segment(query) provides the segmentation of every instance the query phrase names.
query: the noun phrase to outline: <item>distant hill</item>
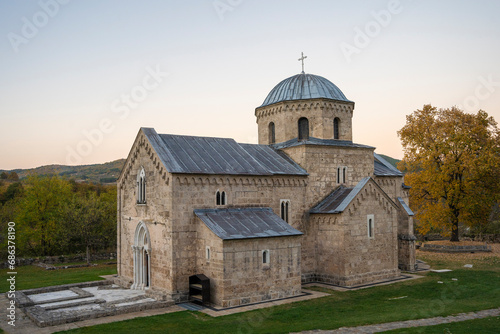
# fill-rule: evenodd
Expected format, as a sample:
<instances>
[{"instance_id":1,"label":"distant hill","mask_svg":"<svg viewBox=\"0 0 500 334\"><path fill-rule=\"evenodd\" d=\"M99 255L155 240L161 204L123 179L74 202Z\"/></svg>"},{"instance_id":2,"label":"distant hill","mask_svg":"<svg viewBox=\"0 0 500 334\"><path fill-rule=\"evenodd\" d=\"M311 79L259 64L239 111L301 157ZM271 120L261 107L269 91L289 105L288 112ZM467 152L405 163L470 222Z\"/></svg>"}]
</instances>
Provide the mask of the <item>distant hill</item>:
<instances>
[{"instance_id":1,"label":"distant hill","mask_svg":"<svg viewBox=\"0 0 500 334\"><path fill-rule=\"evenodd\" d=\"M29 174L33 173L39 175L50 175L55 174L67 179L73 179L78 182L100 183L101 184L112 183L116 182L125 163L125 159L121 159L101 164L83 165L76 166L56 165L48 165L30 169L0 170L0 174L4 171L9 172L13 171L17 173L20 179L26 178ZM397 163L401 161L382 154L378 154L381 156L391 164L397 168Z\"/></svg>"},{"instance_id":2,"label":"distant hill","mask_svg":"<svg viewBox=\"0 0 500 334\"><path fill-rule=\"evenodd\" d=\"M107 183L115 183L120 174L125 162L125 159L120 159L114 161L101 164L83 165L76 166L56 165L48 165L30 169L15 169L7 172L13 171L17 173L20 179L27 177L29 174L46 175L51 175L55 174L67 179L73 179L78 182L85 182L106 184ZM0 173L4 171L0 169Z\"/></svg>"},{"instance_id":3,"label":"distant hill","mask_svg":"<svg viewBox=\"0 0 500 334\"><path fill-rule=\"evenodd\" d=\"M380 156L396 168L397 168L397 164L402 160L395 159L391 157L381 154L379 154Z\"/></svg>"}]
</instances>

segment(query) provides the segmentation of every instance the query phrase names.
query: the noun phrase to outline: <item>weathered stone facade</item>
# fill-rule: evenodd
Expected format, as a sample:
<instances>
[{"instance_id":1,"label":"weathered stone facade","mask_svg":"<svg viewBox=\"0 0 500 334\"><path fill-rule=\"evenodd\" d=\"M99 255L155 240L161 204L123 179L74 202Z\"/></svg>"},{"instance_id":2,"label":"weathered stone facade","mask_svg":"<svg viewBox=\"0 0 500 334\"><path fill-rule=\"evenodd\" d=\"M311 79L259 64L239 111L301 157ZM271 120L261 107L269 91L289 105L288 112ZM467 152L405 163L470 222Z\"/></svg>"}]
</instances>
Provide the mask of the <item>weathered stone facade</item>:
<instances>
[{"instance_id":1,"label":"weathered stone facade","mask_svg":"<svg viewBox=\"0 0 500 334\"><path fill-rule=\"evenodd\" d=\"M321 97L299 100L283 100L256 109L260 145L243 146L226 139L159 135L152 129L140 129L118 182L118 272L122 285L147 290L148 294L178 302L190 299L189 277L203 273L210 281L210 302L224 307L229 307L299 295L302 282L318 281L346 286L351 286L399 276L401 270L413 270L415 261L412 213L401 204L400 199L407 202L407 194L403 188L403 175L396 170L381 163L384 173L375 171L374 147L352 143L352 119L354 102ZM271 208L274 223L278 215L286 228L300 231L303 235L269 232L265 222L247 222L254 232L232 231L232 223L215 222L213 226L198 217L194 210L226 208ZM346 189L344 197L330 200L332 207L328 211L312 213L311 209L322 203L339 189ZM299 121L306 117L308 121L308 137L299 140ZM269 146L271 137L271 121L276 144ZM222 236L228 230L234 235L229 239ZM212 150L212 156L204 155L205 150Z\"/></svg>"}]
</instances>

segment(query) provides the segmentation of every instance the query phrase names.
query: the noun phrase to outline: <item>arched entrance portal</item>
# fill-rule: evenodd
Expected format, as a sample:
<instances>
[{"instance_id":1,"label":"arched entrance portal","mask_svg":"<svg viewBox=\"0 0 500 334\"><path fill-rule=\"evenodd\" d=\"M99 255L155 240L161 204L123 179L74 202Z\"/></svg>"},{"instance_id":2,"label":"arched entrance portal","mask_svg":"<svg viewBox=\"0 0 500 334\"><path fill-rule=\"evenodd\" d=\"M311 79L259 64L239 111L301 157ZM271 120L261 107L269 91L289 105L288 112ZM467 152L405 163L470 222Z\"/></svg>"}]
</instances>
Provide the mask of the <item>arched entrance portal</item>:
<instances>
[{"instance_id":1,"label":"arched entrance portal","mask_svg":"<svg viewBox=\"0 0 500 334\"><path fill-rule=\"evenodd\" d=\"M134 270L134 282L130 289L144 289L150 287L150 269L151 247L149 232L145 223L141 221L137 226L135 233L134 244L132 247L133 248Z\"/></svg>"}]
</instances>

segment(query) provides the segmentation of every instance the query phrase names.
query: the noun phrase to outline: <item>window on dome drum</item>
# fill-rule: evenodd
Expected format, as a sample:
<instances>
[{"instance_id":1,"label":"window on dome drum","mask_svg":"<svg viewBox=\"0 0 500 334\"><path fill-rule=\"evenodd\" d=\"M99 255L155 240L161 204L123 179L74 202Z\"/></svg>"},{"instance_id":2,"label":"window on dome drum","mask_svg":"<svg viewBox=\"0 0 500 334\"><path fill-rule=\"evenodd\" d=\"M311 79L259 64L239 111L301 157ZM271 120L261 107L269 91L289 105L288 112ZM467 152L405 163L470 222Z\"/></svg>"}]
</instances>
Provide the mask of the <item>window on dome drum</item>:
<instances>
[{"instance_id":1,"label":"window on dome drum","mask_svg":"<svg viewBox=\"0 0 500 334\"><path fill-rule=\"evenodd\" d=\"M337 116L334 120L334 139L338 139L340 138L339 131L340 124L340 120Z\"/></svg>"},{"instance_id":2,"label":"window on dome drum","mask_svg":"<svg viewBox=\"0 0 500 334\"><path fill-rule=\"evenodd\" d=\"M269 264L270 261L269 256L269 250L264 250L262 253L262 263L265 264Z\"/></svg>"},{"instance_id":3,"label":"window on dome drum","mask_svg":"<svg viewBox=\"0 0 500 334\"><path fill-rule=\"evenodd\" d=\"M309 137L309 123L307 118L303 117L298 120L298 140L307 140Z\"/></svg>"},{"instance_id":4,"label":"window on dome drum","mask_svg":"<svg viewBox=\"0 0 500 334\"><path fill-rule=\"evenodd\" d=\"M146 176L145 171L143 167L141 167L141 169L138 174L137 177L137 204L145 204L146 202Z\"/></svg>"},{"instance_id":5,"label":"window on dome drum","mask_svg":"<svg viewBox=\"0 0 500 334\"><path fill-rule=\"evenodd\" d=\"M280 207L280 213L281 219L282 219L288 223L289 221L289 214L290 200L286 199L288 200L281 200Z\"/></svg>"},{"instance_id":6,"label":"window on dome drum","mask_svg":"<svg viewBox=\"0 0 500 334\"><path fill-rule=\"evenodd\" d=\"M274 122L270 122L269 125L269 144L274 144L275 142L275 126Z\"/></svg>"},{"instance_id":7,"label":"window on dome drum","mask_svg":"<svg viewBox=\"0 0 500 334\"><path fill-rule=\"evenodd\" d=\"M368 238L373 239L374 237L374 216L372 213L371 215L367 215L367 222Z\"/></svg>"}]
</instances>

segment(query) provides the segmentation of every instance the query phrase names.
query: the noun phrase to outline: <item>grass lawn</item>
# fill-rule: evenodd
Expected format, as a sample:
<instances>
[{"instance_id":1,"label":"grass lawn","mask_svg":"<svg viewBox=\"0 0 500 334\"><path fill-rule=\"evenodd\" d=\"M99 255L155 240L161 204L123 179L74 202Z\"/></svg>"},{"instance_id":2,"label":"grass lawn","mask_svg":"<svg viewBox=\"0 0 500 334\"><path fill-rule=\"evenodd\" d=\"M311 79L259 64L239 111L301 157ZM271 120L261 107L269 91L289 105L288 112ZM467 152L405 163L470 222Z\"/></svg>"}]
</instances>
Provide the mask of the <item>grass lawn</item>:
<instances>
[{"instance_id":1,"label":"grass lawn","mask_svg":"<svg viewBox=\"0 0 500 334\"><path fill-rule=\"evenodd\" d=\"M465 321L462 322L445 324L432 326L403 329L384 332L385 333L406 333L410 334L417 333L437 333L441 334L446 333L460 334L479 333L499 333L500 329L500 317L490 317L488 318Z\"/></svg>"},{"instance_id":2,"label":"grass lawn","mask_svg":"<svg viewBox=\"0 0 500 334\"><path fill-rule=\"evenodd\" d=\"M425 278L383 286L354 291L341 292L331 291L330 295L322 298L221 317L214 318L199 312L186 311L150 317L140 318L68 331L65 333L134 333L146 330L150 333L269 333L281 333L317 329L331 329L361 325L448 315L498 307L500 303L500 285L499 268L491 269L468 269L462 268L451 272L441 273L428 273Z\"/></svg>"},{"instance_id":3,"label":"grass lawn","mask_svg":"<svg viewBox=\"0 0 500 334\"><path fill-rule=\"evenodd\" d=\"M116 274L116 265L108 265L100 264L98 266L53 270L46 270L43 268L35 266L24 266L16 268L17 273L16 278L16 289L19 290L36 288L48 286L82 282L99 280L103 279L99 275L105 275ZM8 283L5 278L0 281L0 292L6 292L8 289ZM0 272L1 277L7 277L8 269L1 269Z\"/></svg>"}]
</instances>

